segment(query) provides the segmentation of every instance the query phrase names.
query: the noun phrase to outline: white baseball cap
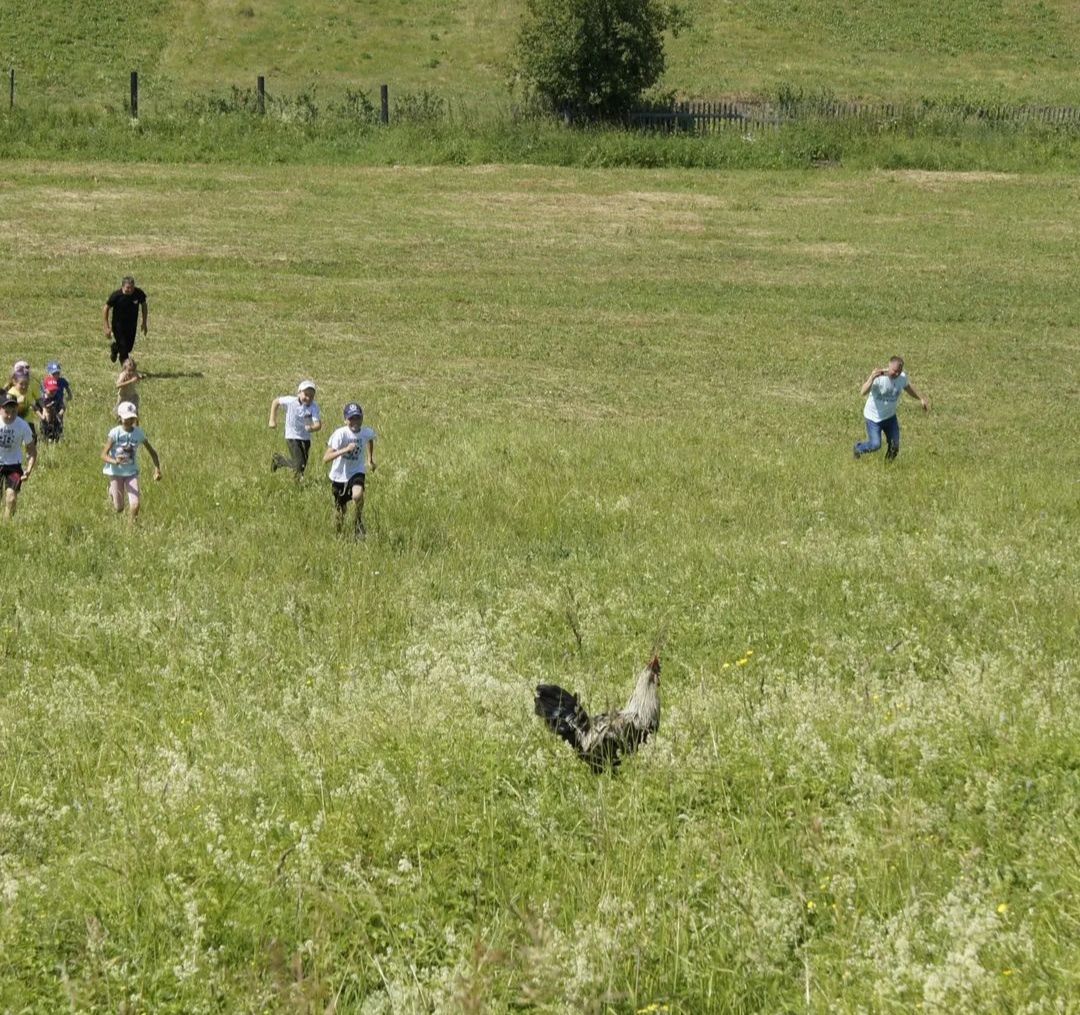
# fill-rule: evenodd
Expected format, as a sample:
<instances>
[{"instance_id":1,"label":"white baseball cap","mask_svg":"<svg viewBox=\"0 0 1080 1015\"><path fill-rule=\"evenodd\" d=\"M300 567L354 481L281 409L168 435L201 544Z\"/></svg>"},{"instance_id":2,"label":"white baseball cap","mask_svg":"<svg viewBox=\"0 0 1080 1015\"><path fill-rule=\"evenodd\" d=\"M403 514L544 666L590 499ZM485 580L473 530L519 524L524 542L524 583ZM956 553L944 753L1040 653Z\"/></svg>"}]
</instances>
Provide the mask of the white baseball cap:
<instances>
[{"instance_id":1,"label":"white baseball cap","mask_svg":"<svg viewBox=\"0 0 1080 1015\"><path fill-rule=\"evenodd\" d=\"M117 406L116 413L119 419L123 420L138 417L138 411L136 406L132 402L126 401L121 403Z\"/></svg>"},{"instance_id":2,"label":"white baseball cap","mask_svg":"<svg viewBox=\"0 0 1080 1015\"><path fill-rule=\"evenodd\" d=\"M297 389L298 393L309 389L313 391L316 390L316 384L311 380L303 380L298 384Z\"/></svg>"}]
</instances>

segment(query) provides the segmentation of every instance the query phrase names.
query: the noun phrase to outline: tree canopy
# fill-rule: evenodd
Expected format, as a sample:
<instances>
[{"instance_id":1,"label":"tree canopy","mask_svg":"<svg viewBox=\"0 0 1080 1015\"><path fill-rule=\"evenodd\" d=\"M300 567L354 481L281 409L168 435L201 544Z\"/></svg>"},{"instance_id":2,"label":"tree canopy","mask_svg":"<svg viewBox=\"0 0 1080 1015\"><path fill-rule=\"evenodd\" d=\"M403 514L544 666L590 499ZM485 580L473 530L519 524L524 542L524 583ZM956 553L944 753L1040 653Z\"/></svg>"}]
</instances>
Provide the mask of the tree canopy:
<instances>
[{"instance_id":1,"label":"tree canopy","mask_svg":"<svg viewBox=\"0 0 1080 1015\"><path fill-rule=\"evenodd\" d=\"M659 81L665 69L664 36L666 31L676 32L686 24L681 8L664 0L526 0L524 18L516 46L516 70L530 92L552 110L598 120L617 120L641 101L644 92Z\"/></svg>"}]
</instances>

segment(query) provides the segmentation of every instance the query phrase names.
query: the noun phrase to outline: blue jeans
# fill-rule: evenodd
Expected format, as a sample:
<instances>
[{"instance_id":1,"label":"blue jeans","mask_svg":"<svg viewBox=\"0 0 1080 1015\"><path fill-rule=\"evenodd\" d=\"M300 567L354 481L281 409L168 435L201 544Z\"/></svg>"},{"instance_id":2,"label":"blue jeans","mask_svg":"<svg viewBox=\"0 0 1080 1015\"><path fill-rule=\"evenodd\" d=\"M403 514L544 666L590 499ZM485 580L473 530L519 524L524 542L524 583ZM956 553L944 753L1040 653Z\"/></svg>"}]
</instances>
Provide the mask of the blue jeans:
<instances>
[{"instance_id":1,"label":"blue jeans","mask_svg":"<svg viewBox=\"0 0 1080 1015\"><path fill-rule=\"evenodd\" d=\"M898 418L896 415L879 422L864 418L868 437L867 441L857 443L854 448L855 453L859 455L878 451L881 446L883 433L887 442L886 460L892 460L898 455L900 448L900 430Z\"/></svg>"}]
</instances>

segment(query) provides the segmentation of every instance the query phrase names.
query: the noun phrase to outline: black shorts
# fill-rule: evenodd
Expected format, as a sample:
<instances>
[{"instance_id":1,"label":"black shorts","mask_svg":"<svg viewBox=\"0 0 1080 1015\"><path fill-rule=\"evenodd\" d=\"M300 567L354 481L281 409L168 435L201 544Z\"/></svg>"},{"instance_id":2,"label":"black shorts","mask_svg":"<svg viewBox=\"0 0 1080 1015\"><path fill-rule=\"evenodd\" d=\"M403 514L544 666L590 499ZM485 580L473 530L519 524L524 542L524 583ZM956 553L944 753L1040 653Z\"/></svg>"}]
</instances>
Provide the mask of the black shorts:
<instances>
[{"instance_id":1,"label":"black shorts","mask_svg":"<svg viewBox=\"0 0 1080 1015\"><path fill-rule=\"evenodd\" d=\"M336 504L340 507L345 507L352 499L352 492L354 487L359 486L362 490L365 486L366 475L362 472L354 475L344 482L339 482L331 481L331 485Z\"/></svg>"},{"instance_id":2,"label":"black shorts","mask_svg":"<svg viewBox=\"0 0 1080 1015\"><path fill-rule=\"evenodd\" d=\"M9 488L17 493L19 491L23 477L23 470L21 465L2 465L0 468L0 489Z\"/></svg>"}]
</instances>

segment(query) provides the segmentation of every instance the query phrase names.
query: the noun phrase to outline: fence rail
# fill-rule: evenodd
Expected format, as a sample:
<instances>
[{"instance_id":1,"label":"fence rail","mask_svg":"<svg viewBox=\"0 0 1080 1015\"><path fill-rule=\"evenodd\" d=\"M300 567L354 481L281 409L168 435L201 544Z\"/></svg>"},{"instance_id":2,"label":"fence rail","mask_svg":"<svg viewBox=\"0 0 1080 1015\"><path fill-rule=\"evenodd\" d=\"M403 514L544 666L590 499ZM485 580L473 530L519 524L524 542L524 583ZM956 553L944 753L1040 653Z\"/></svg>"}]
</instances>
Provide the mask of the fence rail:
<instances>
[{"instance_id":1,"label":"fence rail","mask_svg":"<svg viewBox=\"0 0 1080 1015\"><path fill-rule=\"evenodd\" d=\"M1018 126L1035 123L1068 129L1080 129L1080 107L989 104L926 101L905 103L849 101L814 98L793 98L789 100L738 99L678 102L666 107L654 106L633 111L626 118L627 126L657 131L705 134L733 129L760 130L817 118L895 125L906 123L916 124L940 118L954 121L983 123L991 125ZM139 79L137 70L131 70L127 107L133 119L139 117ZM266 115L268 104L265 75L258 75L253 96L254 111ZM372 111L384 125L390 122L389 88L383 83L379 89L379 106L372 105ZM441 100L425 92L421 102L425 118L432 119L435 108L445 108ZM16 100L16 67L9 70L9 108L14 109ZM587 116L571 109L561 111L566 123L588 122ZM247 92L233 86L234 95L246 96ZM417 97L408 97L411 107L417 104ZM354 97L365 94L348 92Z\"/></svg>"},{"instance_id":2,"label":"fence rail","mask_svg":"<svg viewBox=\"0 0 1080 1015\"><path fill-rule=\"evenodd\" d=\"M733 128L762 129L813 118L820 118L884 123L919 122L942 116L967 121L1003 125L1019 125L1034 123L1080 128L1080 108L1069 106L1023 106L995 105L868 102L825 100L774 102L759 100L718 101L680 102L668 107L636 110L627 117L631 126L658 130L710 133Z\"/></svg>"}]
</instances>

